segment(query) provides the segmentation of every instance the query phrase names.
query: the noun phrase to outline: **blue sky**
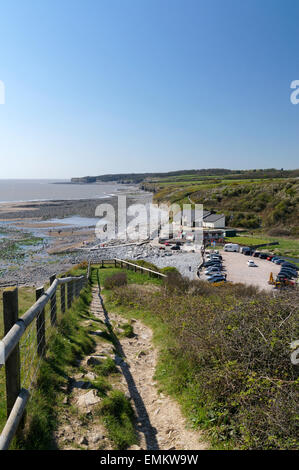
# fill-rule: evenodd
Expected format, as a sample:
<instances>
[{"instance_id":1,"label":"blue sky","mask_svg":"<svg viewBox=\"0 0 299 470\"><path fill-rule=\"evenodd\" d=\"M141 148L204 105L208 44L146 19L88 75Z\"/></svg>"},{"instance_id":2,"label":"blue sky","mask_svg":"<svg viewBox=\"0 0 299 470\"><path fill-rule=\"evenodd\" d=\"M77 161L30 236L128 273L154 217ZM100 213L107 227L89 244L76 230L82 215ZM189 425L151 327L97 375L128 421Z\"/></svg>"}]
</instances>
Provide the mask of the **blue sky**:
<instances>
[{"instance_id":1,"label":"blue sky","mask_svg":"<svg viewBox=\"0 0 299 470\"><path fill-rule=\"evenodd\" d=\"M48 177L53 178L123 172L166 171L182 169L218 167L233 168L299 168L299 105L295 106L290 103L290 82L299 79L299 2L295 0L158 0L6 0L1 2L0 31L0 78L6 86L6 103L0 106L0 178Z\"/></svg>"}]
</instances>

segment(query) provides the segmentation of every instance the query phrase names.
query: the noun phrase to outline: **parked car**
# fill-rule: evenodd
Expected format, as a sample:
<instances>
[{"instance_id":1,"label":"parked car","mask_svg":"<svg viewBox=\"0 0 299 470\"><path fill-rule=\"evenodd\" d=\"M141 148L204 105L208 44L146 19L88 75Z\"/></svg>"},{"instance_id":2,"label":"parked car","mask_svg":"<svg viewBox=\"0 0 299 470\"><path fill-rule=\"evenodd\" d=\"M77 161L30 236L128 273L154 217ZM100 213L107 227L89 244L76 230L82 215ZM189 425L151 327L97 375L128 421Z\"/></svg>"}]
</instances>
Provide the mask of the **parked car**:
<instances>
[{"instance_id":1,"label":"parked car","mask_svg":"<svg viewBox=\"0 0 299 470\"><path fill-rule=\"evenodd\" d=\"M248 262L247 263L249 267L257 267L257 266L253 260L248 260Z\"/></svg>"},{"instance_id":2,"label":"parked car","mask_svg":"<svg viewBox=\"0 0 299 470\"><path fill-rule=\"evenodd\" d=\"M225 277L224 276L221 272L213 272L215 273L211 273L205 277L207 277L207 281L208 280L215 277L216 276L221 276Z\"/></svg>"},{"instance_id":3,"label":"parked car","mask_svg":"<svg viewBox=\"0 0 299 470\"><path fill-rule=\"evenodd\" d=\"M205 267L217 265L223 266L222 265L221 261L213 260L211 260L204 263L204 265Z\"/></svg>"},{"instance_id":4,"label":"parked car","mask_svg":"<svg viewBox=\"0 0 299 470\"><path fill-rule=\"evenodd\" d=\"M280 259L279 256L273 256L271 260L273 263L275 260L279 260Z\"/></svg>"},{"instance_id":5,"label":"parked car","mask_svg":"<svg viewBox=\"0 0 299 470\"><path fill-rule=\"evenodd\" d=\"M275 256L273 255L269 255L267 258L268 261L272 261L272 258Z\"/></svg>"},{"instance_id":6,"label":"parked car","mask_svg":"<svg viewBox=\"0 0 299 470\"><path fill-rule=\"evenodd\" d=\"M243 250L243 254L246 256L251 256L253 253L254 252L250 249L246 249L248 250Z\"/></svg>"},{"instance_id":7,"label":"parked car","mask_svg":"<svg viewBox=\"0 0 299 470\"><path fill-rule=\"evenodd\" d=\"M292 263L285 261L282 263L282 266L288 266L296 270L297 272L299 269L296 265L295 265Z\"/></svg>"},{"instance_id":8,"label":"parked car","mask_svg":"<svg viewBox=\"0 0 299 470\"><path fill-rule=\"evenodd\" d=\"M291 279L295 276L293 276L289 273L285 272L279 272L277 277Z\"/></svg>"},{"instance_id":9,"label":"parked car","mask_svg":"<svg viewBox=\"0 0 299 470\"><path fill-rule=\"evenodd\" d=\"M225 276L221 275L216 275L214 276L209 278L208 281L209 282L214 283L219 282L226 281L226 280Z\"/></svg>"},{"instance_id":10,"label":"parked car","mask_svg":"<svg viewBox=\"0 0 299 470\"><path fill-rule=\"evenodd\" d=\"M281 264L285 261L281 259L277 259L273 261L275 264L281 265Z\"/></svg>"},{"instance_id":11,"label":"parked car","mask_svg":"<svg viewBox=\"0 0 299 470\"><path fill-rule=\"evenodd\" d=\"M259 257L260 253L261 252L255 251L253 254L254 257Z\"/></svg>"},{"instance_id":12,"label":"parked car","mask_svg":"<svg viewBox=\"0 0 299 470\"><path fill-rule=\"evenodd\" d=\"M287 272L291 274L298 275L297 271L291 268L285 266L281 266L280 272Z\"/></svg>"},{"instance_id":13,"label":"parked car","mask_svg":"<svg viewBox=\"0 0 299 470\"><path fill-rule=\"evenodd\" d=\"M229 243L224 245L224 251L231 252L239 252L240 246L237 244Z\"/></svg>"},{"instance_id":14,"label":"parked car","mask_svg":"<svg viewBox=\"0 0 299 470\"><path fill-rule=\"evenodd\" d=\"M259 258L262 259L267 259L268 256L270 256L266 253L260 253Z\"/></svg>"},{"instance_id":15,"label":"parked car","mask_svg":"<svg viewBox=\"0 0 299 470\"><path fill-rule=\"evenodd\" d=\"M216 273L221 273L221 272L220 268L216 267L211 267L207 269L204 273L207 277L208 276L212 274L214 275Z\"/></svg>"}]
</instances>

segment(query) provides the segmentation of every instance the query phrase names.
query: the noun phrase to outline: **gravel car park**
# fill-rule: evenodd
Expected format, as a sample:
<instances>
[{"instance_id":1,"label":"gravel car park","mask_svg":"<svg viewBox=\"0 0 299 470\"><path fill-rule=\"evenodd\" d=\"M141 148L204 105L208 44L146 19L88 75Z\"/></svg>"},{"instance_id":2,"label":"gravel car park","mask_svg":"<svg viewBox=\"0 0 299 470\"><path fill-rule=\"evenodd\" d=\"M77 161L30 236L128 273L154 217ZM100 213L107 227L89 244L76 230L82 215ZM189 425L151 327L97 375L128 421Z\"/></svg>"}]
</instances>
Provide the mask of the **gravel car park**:
<instances>
[{"instance_id":1,"label":"gravel car park","mask_svg":"<svg viewBox=\"0 0 299 470\"><path fill-rule=\"evenodd\" d=\"M266 259L256 258L255 259L256 268L252 269L248 266L248 258L241 253L227 252L222 252L223 260L223 264L225 267L225 272L227 275L227 280L235 283L240 282L249 285L254 285L269 291L273 290L273 286L269 285L268 282L271 271L274 277L276 277L280 270L281 266L271 262Z\"/></svg>"}]
</instances>

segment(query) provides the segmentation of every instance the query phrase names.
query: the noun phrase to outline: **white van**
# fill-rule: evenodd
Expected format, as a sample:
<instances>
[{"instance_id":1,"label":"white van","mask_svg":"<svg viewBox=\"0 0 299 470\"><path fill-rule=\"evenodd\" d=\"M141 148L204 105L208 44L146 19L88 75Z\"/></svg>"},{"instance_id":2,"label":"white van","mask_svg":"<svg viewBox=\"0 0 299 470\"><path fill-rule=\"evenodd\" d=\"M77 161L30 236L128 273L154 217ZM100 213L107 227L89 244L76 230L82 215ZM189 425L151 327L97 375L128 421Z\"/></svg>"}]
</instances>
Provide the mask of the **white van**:
<instances>
[{"instance_id":1,"label":"white van","mask_svg":"<svg viewBox=\"0 0 299 470\"><path fill-rule=\"evenodd\" d=\"M224 251L233 252L239 252L240 246L237 244L229 243L224 245Z\"/></svg>"}]
</instances>

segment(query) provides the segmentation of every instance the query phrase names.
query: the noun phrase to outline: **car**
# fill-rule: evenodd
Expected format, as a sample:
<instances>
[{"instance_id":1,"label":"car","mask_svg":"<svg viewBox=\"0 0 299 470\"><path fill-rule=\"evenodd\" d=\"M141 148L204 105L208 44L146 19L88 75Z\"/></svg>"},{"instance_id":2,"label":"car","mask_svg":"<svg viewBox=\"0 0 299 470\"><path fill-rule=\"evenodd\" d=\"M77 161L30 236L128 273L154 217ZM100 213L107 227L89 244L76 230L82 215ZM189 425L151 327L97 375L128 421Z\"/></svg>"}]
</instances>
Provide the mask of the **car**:
<instances>
[{"instance_id":1,"label":"car","mask_svg":"<svg viewBox=\"0 0 299 470\"><path fill-rule=\"evenodd\" d=\"M271 260L273 263L276 259L277 260L281 259L277 256L273 256Z\"/></svg>"},{"instance_id":2,"label":"car","mask_svg":"<svg viewBox=\"0 0 299 470\"><path fill-rule=\"evenodd\" d=\"M175 245L171 247L171 250L180 250L180 246L176 245Z\"/></svg>"},{"instance_id":3,"label":"car","mask_svg":"<svg viewBox=\"0 0 299 470\"><path fill-rule=\"evenodd\" d=\"M298 276L298 275L297 271L291 269L283 268L279 271L282 273L288 273L292 275L297 278Z\"/></svg>"},{"instance_id":4,"label":"car","mask_svg":"<svg viewBox=\"0 0 299 470\"><path fill-rule=\"evenodd\" d=\"M279 272L284 273L286 273L293 274L294 276L298 276L297 270L296 272L294 269L287 268L286 266L282 267L281 267Z\"/></svg>"},{"instance_id":5,"label":"car","mask_svg":"<svg viewBox=\"0 0 299 470\"><path fill-rule=\"evenodd\" d=\"M259 257L260 253L261 252L255 251L253 254L254 257Z\"/></svg>"},{"instance_id":6,"label":"car","mask_svg":"<svg viewBox=\"0 0 299 470\"><path fill-rule=\"evenodd\" d=\"M159 249L160 250L165 250L165 247L164 246L160 246Z\"/></svg>"},{"instance_id":7,"label":"car","mask_svg":"<svg viewBox=\"0 0 299 470\"><path fill-rule=\"evenodd\" d=\"M229 243L224 245L224 251L233 252L239 252L240 246L237 244Z\"/></svg>"},{"instance_id":8,"label":"car","mask_svg":"<svg viewBox=\"0 0 299 470\"><path fill-rule=\"evenodd\" d=\"M283 276L289 279L292 279L294 277L291 273L283 271L280 271L278 274L278 276Z\"/></svg>"},{"instance_id":9,"label":"car","mask_svg":"<svg viewBox=\"0 0 299 470\"><path fill-rule=\"evenodd\" d=\"M222 275L218 275L216 276L211 277L206 281L213 283L226 281L225 277Z\"/></svg>"},{"instance_id":10,"label":"car","mask_svg":"<svg viewBox=\"0 0 299 470\"><path fill-rule=\"evenodd\" d=\"M253 260L248 260L248 262L247 263L249 267L257 267L257 266Z\"/></svg>"},{"instance_id":11,"label":"car","mask_svg":"<svg viewBox=\"0 0 299 470\"><path fill-rule=\"evenodd\" d=\"M206 267L216 265L222 265L221 261L215 260L211 260L204 263L205 268Z\"/></svg>"},{"instance_id":12,"label":"car","mask_svg":"<svg viewBox=\"0 0 299 470\"><path fill-rule=\"evenodd\" d=\"M211 259L215 259L213 258L218 259L222 259L222 256L219 254L211 254L210 257Z\"/></svg>"},{"instance_id":13,"label":"car","mask_svg":"<svg viewBox=\"0 0 299 470\"><path fill-rule=\"evenodd\" d=\"M282 266L288 266L296 270L297 272L299 269L296 265L295 265L292 263L285 261L282 263Z\"/></svg>"},{"instance_id":14,"label":"car","mask_svg":"<svg viewBox=\"0 0 299 470\"><path fill-rule=\"evenodd\" d=\"M270 256L266 253L260 253L259 258L262 259L267 259L268 256Z\"/></svg>"},{"instance_id":15,"label":"car","mask_svg":"<svg viewBox=\"0 0 299 470\"><path fill-rule=\"evenodd\" d=\"M205 264L204 266L206 270L207 270L207 269L212 267L220 270L222 269L222 264L215 263L217 264L210 264L206 266Z\"/></svg>"},{"instance_id":16,"label":"car","mask_svg":"<svg viewBox=\"0 0 299 470\"><path fill-rule=\"evenodd\" d=\"M276 264L281 265L284 261L281 259L275 259L273 262Z\"/></svg>"},{"instance_id":17,"label":"car","mask_svg":"<svg viewBox=\"0 0 299 470\"><path fill-rule=\"evenodd\" d=\"M215 272L211 273L207 276L208 278L209 279L217 277L221 277L225 278L225 275L220 272Z\"/></svg>"},{"instance_id":18,"label":"car","mask_svg":"<svg viewBox=\"0 0 299 470\"><path fill-rule=\"evenodd\" d=\"M251 256L253 253L254 252L250 249L246 250L243 250L243 254L246 256Z\"/></svg>"},{"instance_id":19,"label":"car","mask_svg":"<svg viewBox=\"0 0 299 470\"><path fill-rule=\"evenodd\" d=\"M210 268L203 273L207 276L208 276L212 274L219 273L221 273L221 270L217 267L214 267Z\"/></svg>"},{"instance_id":20,"label":"car","mask_svg":"<svg viewBox=\"0 0 299 470\"><path fill-rule=\"evenodd\" d=\"M293 267L287 265L283 265L282 263L281 268L281 270L287 270L291 271L295 273L297 273L297 270Z\"/></svg>"},{"instance_id":21,"label":"car","mask_svg":"<svg viewBox=\"0 0 299 470\"><path fill-rule=\"evenodd\" d=\"M269 255L267 258L268 261L272 261L272 258L275 256L273 255Z\"/></svg>"}]
</instances>

